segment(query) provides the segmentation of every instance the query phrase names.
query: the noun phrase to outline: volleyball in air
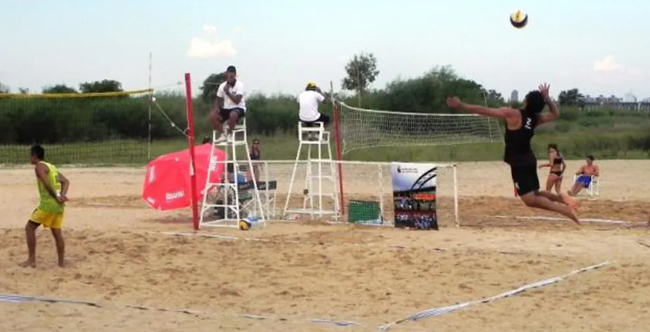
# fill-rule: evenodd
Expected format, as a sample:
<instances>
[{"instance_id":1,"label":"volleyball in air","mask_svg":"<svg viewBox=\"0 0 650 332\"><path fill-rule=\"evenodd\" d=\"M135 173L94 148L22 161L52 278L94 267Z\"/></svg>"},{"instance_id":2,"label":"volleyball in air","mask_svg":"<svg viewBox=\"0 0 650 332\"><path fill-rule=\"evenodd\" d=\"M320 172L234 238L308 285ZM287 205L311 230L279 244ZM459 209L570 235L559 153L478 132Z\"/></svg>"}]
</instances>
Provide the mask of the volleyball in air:
<instances>
[{"instance_id":1,"label":"volleyball in air","mask_svg":"<svg viewBox=\"0 0 650 332\"><path fill-rule=\"evenodd\" d=\"M528 21L528 17L525 13L520 10L516 10L518 11L513 12L510 17L510 21L511 25L518 29L520 29L526 26Z\"/></svg>"}]
</instances>

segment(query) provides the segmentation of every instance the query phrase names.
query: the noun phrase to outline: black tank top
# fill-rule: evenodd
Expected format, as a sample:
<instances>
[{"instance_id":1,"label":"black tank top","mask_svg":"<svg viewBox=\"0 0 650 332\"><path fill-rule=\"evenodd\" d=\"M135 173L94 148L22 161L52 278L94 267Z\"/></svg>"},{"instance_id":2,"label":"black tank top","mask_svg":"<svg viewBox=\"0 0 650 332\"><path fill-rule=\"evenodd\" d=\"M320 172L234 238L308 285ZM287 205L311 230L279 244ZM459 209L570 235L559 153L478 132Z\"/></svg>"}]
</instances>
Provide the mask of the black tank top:
<instances>
[{"instance_id":1,"label":"black tank top","mask_svg":"<svg viewBox=\"0 0 650 332\"><path fill-rule=\"evenodd\" d=\"M522 117L521 128L514 130L509 130L506 124L505 139L505 146L504 161L512 166L527 166L536 165L537 160L531 146L531 140L534 135L535 128L538 122L538 118L536 113L525 111L527 110L519 110Z\"/></svg>"}]
</instances>

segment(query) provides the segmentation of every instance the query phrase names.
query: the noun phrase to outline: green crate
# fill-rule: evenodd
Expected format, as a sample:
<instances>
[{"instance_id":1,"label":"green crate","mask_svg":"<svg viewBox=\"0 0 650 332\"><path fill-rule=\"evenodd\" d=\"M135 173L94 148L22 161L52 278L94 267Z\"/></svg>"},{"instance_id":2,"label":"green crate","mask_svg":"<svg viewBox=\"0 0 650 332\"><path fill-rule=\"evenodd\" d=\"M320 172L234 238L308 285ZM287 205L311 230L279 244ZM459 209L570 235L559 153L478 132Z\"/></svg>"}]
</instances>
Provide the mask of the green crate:
<instances>
[{"instance_id":1,"label":"green crate","mask_svg":"<svg viewBox=\"0 0 650 332\"><path fill-rule=\"evenodd\" d=\"M353 200L348 202L348 222L354 222L352 223L361 222L367 223L370 222L376 222L380 221L380 216L381 212L379 203L372 201L359 201Z\"/></svg>"}]
</instances>

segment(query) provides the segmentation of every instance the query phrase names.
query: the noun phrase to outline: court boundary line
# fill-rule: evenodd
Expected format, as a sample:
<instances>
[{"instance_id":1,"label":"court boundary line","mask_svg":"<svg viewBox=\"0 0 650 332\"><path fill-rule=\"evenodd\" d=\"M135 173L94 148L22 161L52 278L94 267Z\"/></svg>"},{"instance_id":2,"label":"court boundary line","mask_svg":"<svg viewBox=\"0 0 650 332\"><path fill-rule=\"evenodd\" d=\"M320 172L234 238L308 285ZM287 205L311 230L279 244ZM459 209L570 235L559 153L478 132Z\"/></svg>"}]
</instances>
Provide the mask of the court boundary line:
<instances>
[{"instance_id":1,"label":"court boundary line","mask_svg":"<svg viewBox=\"0 0 650 332\"><path fill-rule=\"evenodd\" d=\"M242 237L226 235L214 234L186 233L188 232L160 232L159 234L182 237L199 237L216 239L227 240L241 240L255 242L280 243L305 244L337 245L339 243L329 242L311 242L292 240L285 240L269 239L250 237ZM419 247L413 247L401 245L379 245L372 243L341 243L339 244L363 246L361 245L393 248L398 249L417 248ZM450 249L438 247L421 247L421 249L425 249L429 251L447 251Z\"/></svg>"},{"instance_id":2,"label":"court boundary line","mask_svg":"<svg viewBox=\"0 0 650 332\"><path fill-rule=\"evenodd\" d=\"M532 220L555 221L570 221L570 219L566 218L553 217L539 216L512 216L496 215L492 218L507 219L517 219ZM644 222L634 222L622 220L610 219L586 218L578 220L581 222L601 223L620 224L624 225L637 224L641 224Z\"/></svg>"},{"instance_id":3,"label":"court boundary line","mask_svg":"<svg viewBox=\"0 0 650 332\"><path fill-rule=\"evenodd\" d=\"M592 270L598 269L611 264L608 260L601 263L572 271L566 274L527 284L518 288L489 297L477 300L469 301L454 305L428 309L411 315L405 318L377 327L381 331L387 331L392 327L399 324L416 321L429 317L442 315L474 305L492 302L504 298L515 296L529 289L540 288L562 281L571 276ZM0 294L0 302L8 302L12 303L31 302L62 303L84 305L99 308L106 308L100 302L84 301L69 299L63 299L50 297L28 296L9 294ZM186 309L179 309L157 308L144 306L126 305L117 305L117 307L132 309L158 311L200 315L201 314L237 317L262 320L297 321L299 319L291 320L284 318L276 318L247 314L237 314L231 315L197 311ZM323 319L312 319L308 321L313 324L325 324L337 327L360 326L363 324L351 321L339 321Z\"/></svg>"},{"instance_id":4,"label":"court boundary line","mask_svg":"<svg viewBox=\"0 0 650 332\"><path fill-rule=\"evenodd\" d=\"M562 281L571 276L584 272L598 269L611 264L608 260L599 264L594 265L572 271L566 274L559 276L546 279L525 285L515 289L482 299L464 302L459 304L441 307L424 310L388 324L383 325L378 328L381 331L387 331L392 327L399 324L416 321L429 317L442 315L448 313L474 305L492 302L501 299L517 295L529 289L540 288Z\"/></svg>"},{"instance_id":5,"label":"court boundary line","mask_svg":"<svg viewBox=\"0 0 650 332\"><path fill-rule=\"evenodd\" d=\"M99 302L65 299L52 297L32 296L28 296L12 294L0 294L0 302L13 303L38 302L58 304L69 304L84 305L101 309L109 308L111 307ZM233 314L215 313L183 309L160 308L137 305L115 305L114 308L122 308L152 311L172 312L177 313L197 315L208 315L238 317L251 319L264 320L292 321L295 322L300 321L297 319L293 319L270 317L248 314ZM310 318L309 321L314 324L325 324L340 327L355 326L362 324L351 321L342 321L323 319L318 319Z\"/></svg>"}]
</instances>

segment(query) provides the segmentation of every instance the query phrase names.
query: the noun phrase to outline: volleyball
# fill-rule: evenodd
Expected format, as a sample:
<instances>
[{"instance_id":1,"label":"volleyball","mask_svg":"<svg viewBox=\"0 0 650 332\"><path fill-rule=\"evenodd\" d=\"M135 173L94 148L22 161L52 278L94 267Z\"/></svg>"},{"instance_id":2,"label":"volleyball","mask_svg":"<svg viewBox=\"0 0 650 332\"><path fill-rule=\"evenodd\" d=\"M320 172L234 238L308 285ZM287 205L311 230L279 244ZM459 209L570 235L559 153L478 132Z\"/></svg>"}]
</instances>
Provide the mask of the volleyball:
<instances>
[{"instance_id":1,"label":"volleyball","mask_svg":"<svg viewBox=\"0 0 650 332\"><path fill-rule=\"evenodd\" d=\"M510 24L516 28L520 29L526 26L528 21L528 17L525 13L520 10L516 10L518 11L513 12L510 17Z\"/></svg>"},{"instance_id":2,"label":"volleyball","mask_svg":"<svg viewBox=\"0 0 650 332\"><path fill-rule=\"evenodd\" d=\"M251 223L245 220L240 220L238 224L239 225L239 229L245 231L250 229L251 227Z\"/></svg>"}]
</instances>

